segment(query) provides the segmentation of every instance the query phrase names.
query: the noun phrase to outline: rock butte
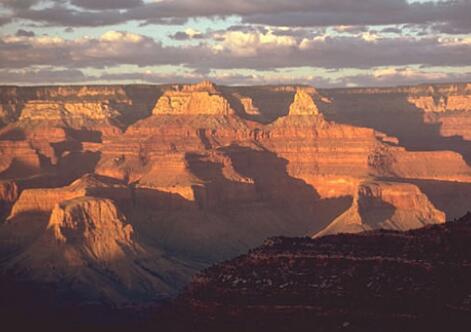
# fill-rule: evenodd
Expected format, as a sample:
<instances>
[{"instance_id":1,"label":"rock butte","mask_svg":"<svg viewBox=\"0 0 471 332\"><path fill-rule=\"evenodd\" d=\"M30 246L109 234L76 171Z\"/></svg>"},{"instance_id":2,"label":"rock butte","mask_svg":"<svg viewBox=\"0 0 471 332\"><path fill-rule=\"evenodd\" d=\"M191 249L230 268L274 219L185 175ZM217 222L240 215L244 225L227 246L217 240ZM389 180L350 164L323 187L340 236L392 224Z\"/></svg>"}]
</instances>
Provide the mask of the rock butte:
<instances>
[{"instance_id":1,"label":"rock butte","mask_svg":"<svg viewBox=\"0 0 471 332\"><path fill-rule=\"evenodd\" d=\"M312 98L304 89L298 89L294 98L294 100L290 107L289 114L290 116L297 115L318 115L319 111Z\"/></svg>"},{"instance_id":2,"label":"rock butte","mask_svg":"<svg viewBox=\"0 0 471 332\"><path fill-rule=\"evenodd\" d=\"M172 115L229 115L234 113L230 106L228 101L217 91L215 85L207 80L200 83L192 85L186 85L181 88L177 86L175 90L166 91L159 99L153 111L153 115L161 115L165 114Z\"/></svg>"},{"instance_id":3,"label":"rock butte","mask_svg":"<svg viewBox=\"0 0 471 332\"><path fill-rule=\"evenodd\" d=\"M127 222L125 217L112 200L103 198L83 197L57 203L52 211L46 230L23 254L9 262L17 271L32 270L35 277L48 282L60 282L64 277L75 280L71 290L83 292L79 295L91 301L99 301L105 299L114 303L126 302L130 296L137 298L142 297L156 300L175 294L175 289L189 281L188 277L195 271L190 264L176 261L155 249L141 244L134 239L133 227ZM155 278L163 271L169 273L167 277Z\"/></svg>"},{"instance_id":4,"label":"rock butte","mask_svg":"<svg viewBox=\"0 0 471 332\"><path fill-rule=\"evenodd\" d=\"M58 280L59 276L70 278L77 271L67 266L80 262L93 263L96 269L87 269L80 277L80 286L88 289L95 299L101 296L112 302L129 301L133 289L142 294L141 281L161 297L174 294L195 271L216 262L239 254L262 243L269 236L309 236L383 228L404 230L455 218L465 214L471 200L471 90L469 84L427 85L413 87L323 90L302 86L223 87L207 81L198 84L153 86L17 87L1 87L0 134L0 250L7 253L6 271L24 271L30 261L35 280ZM99 295L94 284L101 287L116 276L119 286ZM124 264L132 266L130 272L109 262L114 252ZM55 271L44 262L54 261ZM55 244L46 247L45 240ZM175 274L177 282L170 282Z\"/></svg>"}]
</instances>

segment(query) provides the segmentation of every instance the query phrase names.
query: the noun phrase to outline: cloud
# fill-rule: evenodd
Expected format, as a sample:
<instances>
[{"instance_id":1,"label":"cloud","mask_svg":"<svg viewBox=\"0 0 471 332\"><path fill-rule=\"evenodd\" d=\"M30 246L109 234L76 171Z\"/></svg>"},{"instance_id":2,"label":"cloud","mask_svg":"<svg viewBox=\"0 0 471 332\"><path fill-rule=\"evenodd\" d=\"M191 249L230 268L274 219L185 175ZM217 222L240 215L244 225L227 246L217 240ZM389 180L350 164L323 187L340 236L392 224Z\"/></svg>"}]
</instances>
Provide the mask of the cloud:
<instances>
[{"instance_id":1,"label":"cloud","mask_svg":"<svg viewBox=\"0 0 471 332\"><path fill-rule=\"evenodd\" d=\"M15 17L41 22L47 25L78 26L99 26L123 23L134 20L149 24L154 23L181 24L190 18L240 16L245 23L275 26L308 27L345 26L390 25L405 24L437 24L444 31L470 31L471 2L467 0L456 0L416 2L410 3L405 0L285 0L218 0L165 0L150 2L139 0L72 0L71 3L79 7L71 7L63 1L54 1L55 5L37 9L30 7L39 1L31 0L7 0L6 5L16 10Z\"/></svg>"},{"instance_id":2,"label":"cloud","mask_svg":"<svg viewBox=\"0 0 471 332\"><path fill-rule=\"evenodd\" d=\"M123 23L130 20L123 13L117 10L91 11L82 11L68 8L59 4L52 7L32 10L18 10L15 14L16 18L25 19L35 22L39 22L49 26L81 27L85 26L92 27L96 27Z\"/></svg>"},{"instance_id":3,"label":"cloud","mask_svg":"<svg viewBox=\"0 0 471 332\"><path fill-rule=\"evenodd\" d=\"M223 34L216 34L214 38L223 42L214 46L213 45L213 50L219 53L228 53L238 57L249 57L256 56L260 53L265 51L276 50L279 52L286 50L286 48L296 47L297 43L296 38L289 36L281 36L275 35L270 32L265 33L233 31L229 31Z\"/></svg>"},{"instance_id":4,"label":"cloud","mask_svg":"<svg viewBox=\"0 0 471 332\"><path fill-rule=\"evenodd\" d=\"M6 25L7 24L11 22L12 21L12 17L10 16L0 16L0 26Z\"/></svg>"},{"instance_id":5,"label":"cloud","mask_svg":"<svg viewBox=\"0 0 471 332\"><path fill-rule=\"evenodd\" d=\"M376 0L368 0L348 1L336 0L326 1L320 0L310 2L310 5L306 4L302 10L283 12L247 14L244 18L244 22L280 26L303 26L307 27L347 25L351 26L376 25L419 24L428 24L434 22L442 22L453 26L465 25L469 27L469 19L471 12L471 4L468 0L446 1L437 2L433 1L408 3L404 0L390 0L386 1Z\"/></svg>"},{"instance_id":6,"label":"cloud","mask_svg":"<svg viewBox=\"0 0 471 332\"><path fill-rule=\"evenodd\" d=\"M70 68L99 68L123 65L151 66L162 65L179 65L205 72L212 69L243 69L270 70L293 67L314 67L331 69L348 68L368 68L382 66L407 66L414 65L437 66L471 66L471 39L467 37L389 37L368 32L357 35L341 36L320 35L307 37L284 35L277 35L269 31L265 33L236 31L218 32L211 34L212 42L203 41L195 45L166 46L150 37L134 33L118 31L109 31L96 38L84 37L70 40L55 36L44 35L38 36L8 35L0 38L0 68L24 68L36 65L47 65L66 66Z\"/></svg>"},{"instance_id":7,"label":"cloud","mask_svg":"<svg viewBox=\"0 0 471 332\"><path fill-rule=\"evenodd\" d=\"M289 37L281 39L270 33L264 34L257 33L227 32L223 37L221 42L212 47L215 54L205 65L205 59L200 59L199 64L214 68L238 68L269 69L289 67L301 67L305 66L327 68L367 68L379 66L427 65L432 66L462 66L471 65L471 45L467 38L409 37L388 37L370 33L352 36L340 36L320 35L309 38L299 38Z\"/></svg>"},{"instance_id":8,"label":"cloud","mask_svg":"<svg viewBox=\"0 0 471 332\"><path fill-rule=\"evenodd\" d=\"M0 84L11 84L13 81L16 84L49 84L72 83L77 83L86 81L92 79L84 75L82 71L75 69L63 69L43 68L41 69L11 70L7 69L0 70Z\"/></svg>"},{"instance_id":9,"label":"cloud","mask_svg":"<svg viewBox=\"0 0 471 332\"><path fill-rule=\"evenodd\" d=\"M118 9L133 8L138 7L144 5L144 2L141 0L72 0L71 3L76 6L88 9L96 10L111 9Z\"/></svg>"},{"instance_id":10,"label":"cloud","mask_svg":"<svg viewBox=\"0 0 471 332\"><path fill-rule=\"evenodd\" d=\"M35 35L34 31L27 31L23 29L18 29L15 35L15 36L22 37L34 37Z\"/></svg>"},{"instance_id":11,"label":"cloud","mask_svg":"<svg viewBox=\"0 0 471 332\"><path fill-rule=\"evenodd\" d=\"M202 39L206 38L206 35L199 31L190 28L184 31L179 31L169 36L171 38L175 40L183 41L186 40L198 39Z\"/></svg>"},{"instance_id":12,"label":"cloud","mask_svg":"<svg viewBox=\"0 0 471 332\"><path fill-rule=\"evenodd\" d=\"M360 33L367 32L369 31L369 27L365 26L348 26L342 25L338 26L335 26L333 30L339 33L343 33L356 34Z\"/></svg>"},{"instance_id":13,"label":"cloud","mask_svg":"<svg viewBox=\"0 0 471 332\"><path fill-rule=\"evenodd\" d=\"M160 43L149 37L127 32L110 31L103 34L98 38L83 37L72 40L67 40L60 37L43 35L31 37L19 36L5 36L0 39L0 68L24 68L35 65L52 65L79 68L92 67L99 68L124 64L132 64L140 66L166 64L180 64L188 62L188 54L184 47L165 47Z\"/></svg>"},{"instance_id":14,"label":"cloud","mask_svg":"<svg viewBox=\"0 0 471 332\"><path fill-rule=\"evenodd\" d=\"M438 71L425 71L417 69L405 67L401 68L387 67L374 70L369 73L347 76L339 80L336 84L340 86L391 86L406 85L428 83L433 83L466 82L471 81L471 72L449 73Z\"/></svg>"},{"instance_id":15,"label":"cloud","mask_svg":"<svg viewBox=\"0 0 471 332\"><path fill-rule=\"evenodd\" d=\"M315 73L310 72L295 73L291 71L280 72L275 75L269 72L247 73L242 73L235 71L212 71L208 73L202 73L195 70L165 72L153 71L148 70L143 72L128 71L108 73L106 69L96 74L91 75L77 69L59 69L51 67L36 69L22 69L18 70L6 69L0 69L0 84L10 84L14 82L18 84L62 84L95 82L110 83L140 83L161 84L198 82L204 79L209 79L221 85L256 85L279 84L304 84L311 85L321 88L330 88L350 86L392 86L431 83L466 82L471 81L471 71L465 71L457 73L445 73L441 71L433 71L407 67L383 67L370 70L365 70L355 74L344 75L339 78L332 78L328 72Z\"/></svg>"},{"instance_id":16,"label":"cloud","mask_svg":"<svg viewBox=\"0 0 471 332\"><path fill-rule=\"evenodd\" d=\"M42 1L43 0L1 0L0 4L8 8L19 9L28 9Z\"/></svg>"}]
</instances>

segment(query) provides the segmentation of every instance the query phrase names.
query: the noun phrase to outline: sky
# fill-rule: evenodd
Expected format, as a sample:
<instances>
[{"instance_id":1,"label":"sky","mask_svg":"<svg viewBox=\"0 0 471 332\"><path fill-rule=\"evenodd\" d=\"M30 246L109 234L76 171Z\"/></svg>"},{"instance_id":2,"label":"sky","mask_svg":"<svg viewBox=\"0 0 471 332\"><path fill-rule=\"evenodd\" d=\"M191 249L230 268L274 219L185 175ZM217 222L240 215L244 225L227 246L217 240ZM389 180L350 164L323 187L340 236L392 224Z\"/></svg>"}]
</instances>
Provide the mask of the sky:
<instances>
[{"instance_id":1,"label":"sky","mask_svg":"<svg viewBox=\"0 0 471 332\"><path fill-rule=\"evenodd\" d=\"M0 0L0 84L32 85L41 84L122 84L147 83L151 84L193 82L209 79L219 84L230 85L287 84L296 83L319 87L388 86L428 83L471 81L471 0L256 0Z\"/></svg>"}]
</instances>

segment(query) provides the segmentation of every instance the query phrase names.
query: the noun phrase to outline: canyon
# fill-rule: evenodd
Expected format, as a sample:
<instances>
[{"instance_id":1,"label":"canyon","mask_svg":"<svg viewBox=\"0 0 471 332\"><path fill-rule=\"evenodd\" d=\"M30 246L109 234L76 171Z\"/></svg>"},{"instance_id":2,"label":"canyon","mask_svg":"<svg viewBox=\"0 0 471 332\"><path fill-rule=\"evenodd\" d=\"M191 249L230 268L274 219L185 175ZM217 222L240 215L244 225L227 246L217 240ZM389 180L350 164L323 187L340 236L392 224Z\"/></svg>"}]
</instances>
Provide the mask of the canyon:
<instances>
[{"instance_id":1,"label":"canyon","mask_svg":"<svg viewBox=\"0 0 471 332\"><path fill-rule=\"evenodd\" d=\"M83 303L103 303L121 306L131 303L153 303L175 297L197 272L213 264L239 255L262 244L267 238L277 236L320 238L327 235L378 230L405 231L458 218L471 209L471 84L465 83L388 88L317 89L307 86L221 86L205 81L194 84L109 86L31 87L0 86L0 274L9 281L55 285L63 302L79 293Z\"/></svg>"}]
</instances>

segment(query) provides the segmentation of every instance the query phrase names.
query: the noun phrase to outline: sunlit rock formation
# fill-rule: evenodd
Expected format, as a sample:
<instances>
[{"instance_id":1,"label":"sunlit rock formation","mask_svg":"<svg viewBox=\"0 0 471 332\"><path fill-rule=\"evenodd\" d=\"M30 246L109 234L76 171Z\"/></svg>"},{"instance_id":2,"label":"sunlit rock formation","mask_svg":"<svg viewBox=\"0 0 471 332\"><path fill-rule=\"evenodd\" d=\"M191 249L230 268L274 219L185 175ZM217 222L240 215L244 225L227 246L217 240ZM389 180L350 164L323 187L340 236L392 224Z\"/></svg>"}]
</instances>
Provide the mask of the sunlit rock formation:
<instances>
[{"instance_id":1,"label":"sunlit rock formation","mask_svg":"<svg viewBox=\"0 0 471 332\"><path fill-rule=\"evenodd\" d=\"M303 89L298 89L295 95L294 100L290 107L289 114L290 116L297 115L318 115L319 111L312 98L308 93L308 92Z\"/></svg>"},{"instance_id":2,"label":"sunlit rock formation","mask_svg":"<svg viewBox=\"0 0 471 332\"><path fill-rule=\"evenodd\" d=\"M55 205L63 201L79 197L91 196L100 197L108 197L123 205L131 203L131 193L128 187L106 178L96 176L92 174L88 174L68 185L68 186L60 188L42 188L26 189L22 191L15 203L8 219L12 222L18 215L30 213L50 213Z\"/></svg>"},{"instance_id":3,"label":"sunlit rock formation","mask_svg":"<svg viewBox=\"0 0 471 332\"><path fill-rule=\"evenodd\" d=\"M36 241L18 257L10 262L6 268L18 271L32 270L34 277L48 283L73 282L66 291L70 294L76 293L89 301L109 301L113 303L125 303L134 298L151 299L156 300L170 296L187 281L192 271L190 265L178 262L154 249L141 245L135 238L133 228L113 201L104 198L83 197L70 200L65 200L55 205L46 228Z\"/></svg>"},{"instance_id":4,"label":"sunlit rock formation","mask_svg":"<svg viewBox=\"0 0 471 332\"><path fill-rule=\"evenodd\" d=\"M228 102L217 90L214 84L208 81L204 81L200 83L192 85L186 85L181 88L177 86L175 90L166 91L159 99L153 111L154 116L155 115L228 115L234 113Z\"/></svg>"},{"instance_id":5,"label":"sunlit rock formation","mask_svg":"<svg viewBox=\"0 0 471 332\"><path fill-rule=\"evenodd\" d=\"M385 229L405 230L419 228L428 224L441 223L445 222L445 213L439 210L432 204L424 193L422 193L418 187L411 184L404 183L382 182L375 181L363 183L359 186L351 207L336 219L325 229L315 235L317 237L329 234L344 233L353 233L380 228Z\"/></svg>"}]
</instances>

